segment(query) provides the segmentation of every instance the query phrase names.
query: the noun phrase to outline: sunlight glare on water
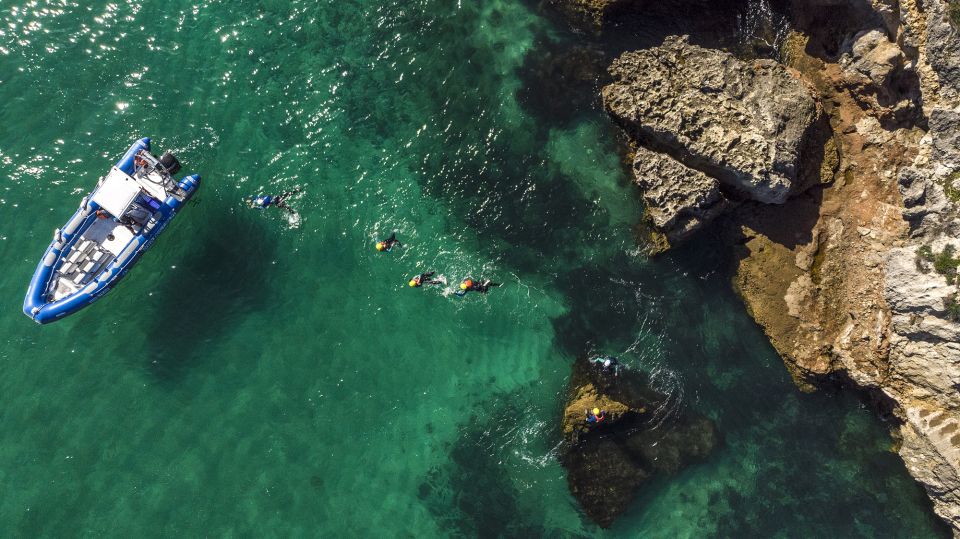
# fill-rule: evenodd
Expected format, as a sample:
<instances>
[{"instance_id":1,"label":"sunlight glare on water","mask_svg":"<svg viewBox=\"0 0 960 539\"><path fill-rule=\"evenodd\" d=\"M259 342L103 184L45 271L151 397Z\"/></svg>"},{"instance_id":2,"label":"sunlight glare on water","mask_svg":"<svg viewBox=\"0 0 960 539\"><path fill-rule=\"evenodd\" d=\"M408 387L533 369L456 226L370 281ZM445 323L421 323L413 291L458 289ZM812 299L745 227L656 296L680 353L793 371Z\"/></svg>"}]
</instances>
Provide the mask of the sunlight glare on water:
<instances>
[{"instance_id":1,"label":"sunlight glare on water","mask_svg":"<svg viewBox=\"0 0 960 539\"><path fill-rule=\"evenodd\" d=\"M517 97L534 73L526 60L569 45L565 34L525 0L445 1L171 1L166 3L33 1L0 9L0 252L9 268L1 274L0 350L2 529L12 536L306 535L311 536L745 536L933 536L942 533L918 487L907 476L882 425L850 396L800 393L717 269L718 262L704 245L652 261L638 251L632 231L643 210L622 169L614 131L593 99L559 122ZM648 485L629 513L605 533L581 516L557 459L558 424L571 362L591 350L620 353L625 366L649 372L656 388L670 395L662 420L692 409L714 418L725 441L708 461ZM152 136L155 151L175 150L186 171L203 174L202 189L120 286L92 307L53 325L37 327L19 312L26 285L52 233L134 139ZM297 218L245 208L244 196L293 190ZM504 283L487 295L450 293L467 275ZM436 271L448 284L411 290L405 282L422 271ZM395 230L405 246L379 254L372 244Z\"/></svg>"}]
</instances>

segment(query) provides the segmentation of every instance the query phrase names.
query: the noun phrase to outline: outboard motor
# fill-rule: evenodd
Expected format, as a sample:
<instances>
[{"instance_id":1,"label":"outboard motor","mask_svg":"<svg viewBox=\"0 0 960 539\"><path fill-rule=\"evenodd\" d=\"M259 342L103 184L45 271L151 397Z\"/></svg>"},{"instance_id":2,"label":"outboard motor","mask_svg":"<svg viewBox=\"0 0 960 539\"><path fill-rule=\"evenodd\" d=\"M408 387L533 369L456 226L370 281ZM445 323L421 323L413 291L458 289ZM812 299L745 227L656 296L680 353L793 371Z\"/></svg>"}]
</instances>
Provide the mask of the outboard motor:
<instances>
[{"instance_id":1,"label":"outboard motor","mask_svg":"<svg viewBox=\"0 0 960 539\"><path fill-rule=\"evenodd\" d=\"M180 170L181 166L179 162L175 156L170 151L166 151L159 159L160 164L167 170L170 175L174 175Z\"/></svg>"}]
</instances>

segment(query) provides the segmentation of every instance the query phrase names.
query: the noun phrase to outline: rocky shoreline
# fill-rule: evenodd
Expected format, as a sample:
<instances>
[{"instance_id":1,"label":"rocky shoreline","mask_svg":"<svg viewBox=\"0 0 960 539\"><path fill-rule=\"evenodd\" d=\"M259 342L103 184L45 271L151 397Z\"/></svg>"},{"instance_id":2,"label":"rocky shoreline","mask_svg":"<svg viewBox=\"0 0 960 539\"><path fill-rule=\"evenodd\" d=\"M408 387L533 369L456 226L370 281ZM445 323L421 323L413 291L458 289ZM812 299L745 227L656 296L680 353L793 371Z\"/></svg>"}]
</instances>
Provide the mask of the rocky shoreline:
<instances>
[{"instance_id":1,"label":"rocky shoreline","mask_svg":"<svg viewBox=\"0 0 960 539\"><path fill-rule=\"evenodd\" d=\"M653 245L659 250L686 240L707 228L721 232L735 261L734 283L751 315L761 325L802 389L841 380L869 393L887 415L907 470L924 486L937 512L960 537L960 310L957 272L960 260L951 249L960 249L960 34L960 7L945 0L794 0L784 6L791 28L780 46L780 61L747 59L717 49L695 45L681 35L665 35L661 44L622 54L608 68L613 81L602 90L604 106L630 139L633 174L644 192ZM616 20L647 5L643 0L548 0L592 32L617 31L630 23ZM698 0L665 2L677 9L697 9Z\"/></svg>"}]
</instances>

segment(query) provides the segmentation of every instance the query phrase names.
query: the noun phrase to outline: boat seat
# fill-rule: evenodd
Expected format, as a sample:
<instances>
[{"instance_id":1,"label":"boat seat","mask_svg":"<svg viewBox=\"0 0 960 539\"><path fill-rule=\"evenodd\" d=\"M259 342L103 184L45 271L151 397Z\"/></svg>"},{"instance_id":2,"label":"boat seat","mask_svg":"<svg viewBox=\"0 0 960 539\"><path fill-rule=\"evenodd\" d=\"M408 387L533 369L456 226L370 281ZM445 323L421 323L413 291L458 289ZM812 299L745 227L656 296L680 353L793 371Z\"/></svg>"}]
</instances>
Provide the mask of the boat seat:
<instances>
[{"instance_id":1,"label":"boat seat","mask_svg":"<svg viewBox=\"0 0 960 539\"><path fill-rule=\"evenodd\" d=\"M91 273L97 274L107 265L110 260L109 257L101 257L96 263Z\"/></svg>"},{"instance_id":2,"label":"boat seat","mask_svg":"<svg viewBox=\"0 0 960 539\"><path fill-rule=\"evenodd\" d=\"M74 249L66 260L71 263L75 262L80 258L81 254L82 253L78 250Z\"/></svg>"}]
</instances>

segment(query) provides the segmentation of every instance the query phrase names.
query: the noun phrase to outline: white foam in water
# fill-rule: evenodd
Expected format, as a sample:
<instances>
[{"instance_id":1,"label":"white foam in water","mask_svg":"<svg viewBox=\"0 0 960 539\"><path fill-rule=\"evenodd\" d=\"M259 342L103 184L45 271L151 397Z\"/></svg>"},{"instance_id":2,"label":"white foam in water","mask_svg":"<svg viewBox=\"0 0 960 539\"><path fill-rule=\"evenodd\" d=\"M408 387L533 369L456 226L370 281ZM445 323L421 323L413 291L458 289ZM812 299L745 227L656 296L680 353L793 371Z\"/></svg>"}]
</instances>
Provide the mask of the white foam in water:
<instances>
[{"instance_id":1,"label":"white foam in water","mask_svg":"<svg viewBox=\"0 0 960 539\"><path fill-rule=\"evenodd\" d=\"M299 213L295 212L289 212L287 220L288 220L289 228L294 229L299 228L301 221L301 217Z\"/></svg>"}]
</instances>

